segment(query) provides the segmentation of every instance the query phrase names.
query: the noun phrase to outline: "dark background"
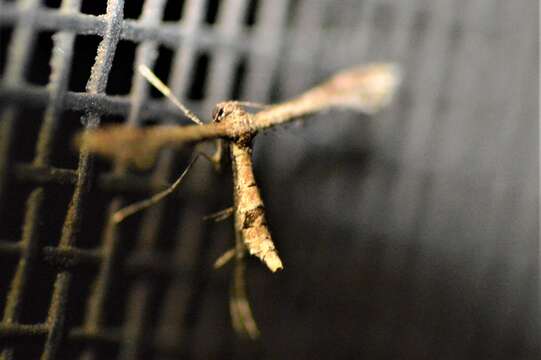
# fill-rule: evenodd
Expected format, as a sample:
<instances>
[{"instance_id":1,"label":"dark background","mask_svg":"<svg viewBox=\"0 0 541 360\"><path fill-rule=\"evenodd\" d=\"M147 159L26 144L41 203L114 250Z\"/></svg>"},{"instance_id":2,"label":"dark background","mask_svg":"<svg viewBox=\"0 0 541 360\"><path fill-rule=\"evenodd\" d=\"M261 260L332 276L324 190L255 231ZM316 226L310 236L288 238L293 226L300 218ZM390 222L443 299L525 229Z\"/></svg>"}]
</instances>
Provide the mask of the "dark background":
<instances>
[{"instance_id":1,"label":"dark background","mask_svg":"<svg viewBox=\"0 0 541 360\"><path fill-rule=\"evenodd\" d=\"M539 315L538 2L531 0L403 0L352 0L108 1L73 1L0 0L0 207L0 347L5 358L146 358L225 358L536 359L539 355ZM232 204L230 170L217 175L206 162L198 162L176 197L129 220L119 229L105 226L107 218L121 204L144 198L175 178L187 163L189 152L166 153L151 171L126 171L102 159L88 159L72 150L71 139L86 124L127 122L144 126L162 122L187 122L133 71L135 61L149 64L202 119L209 121L211 108L219 100L238 98L269 103L289 99L342 68L371 61L396 61L403 67L404 83L392 106L372 118L343 111L328 112L259 136L256 142L256 174L267 208L271 231L285 265L285 272L271 275L256 259L248 261L249 296L263 336L255 343L240 340L232 333L228 311L228 283L231 269L211 270L212 261L233 244L231 220L220 224L202 223L202 216ZM93 67L100 42L106 50L96 59L103 68Z\"/></svg>"}]
</instances>

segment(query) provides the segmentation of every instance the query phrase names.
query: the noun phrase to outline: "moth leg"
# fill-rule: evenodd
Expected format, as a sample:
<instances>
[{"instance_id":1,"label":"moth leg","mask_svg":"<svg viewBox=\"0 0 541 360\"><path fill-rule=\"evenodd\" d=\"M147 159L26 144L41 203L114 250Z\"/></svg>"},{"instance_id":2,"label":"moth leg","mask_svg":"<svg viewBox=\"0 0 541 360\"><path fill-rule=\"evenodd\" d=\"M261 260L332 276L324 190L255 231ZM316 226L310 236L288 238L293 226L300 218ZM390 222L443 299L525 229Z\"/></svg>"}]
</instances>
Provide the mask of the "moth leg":
<instances>
[{"instance_id":1,"label":"moth leg","mask_svg":"<svg viewBox=\"0 0 541 360\"><path fill-rule=\"evenodd\" d=\"M239 235L236 236L235 259L235 264L230 292L230 311L233 327L238 334L245 335L252 339L255 339L259 337L260 333L255 320L254 319L249 301L247 297L244 256L246 250Z\"/></svg>"},{"instance_id":2,"label":"moth leg","mask_svg":"<svg viewBox=\"0 0 541 360\"><path fill-rule=\"evenodd\" d=\"M198 153L192 157L192 158L187 166L179 177L175 181L171 186L147 199L131 204L119 210L114 213L112 219L113 223L117 224L121 222L126 218L157 203L174 192L180 185L182 181L198 158Z\"/></svg>"},{"instance_id":3,"label":"moth leg","mask_svg":"<svg viewBox=\"0 0 541 360\"><path fill-rule=\"evenodd\" d=\"M218 269L222 267L234 258L236 254L236 249L232 248L223 253L220 257L217 258L213 265L214 269Z\"/></svg>"},{"instance_id":4,"label":"moth leg","mask_svg":"<svg viewBox=\"0 0 541 360\"><path fill-rule=\"evenodd\" d=\"M218 138L215 142L215 149L214 154L210 155L205 152L201 150L197 150L202 156L210 162L215 170L215 171L220 172L222 168L223 160L224 147L223 140Z\"/></svg>"},{"instance_id":5,"label":"moth leg","mask_svg":"<svg viewBox=\"0 0 541 360\"><path fill-rule=\"evenodd\" d=\"M204 216L203 219L205 221L212 220L215 222L219 222L227 219L234 214L234 207L230 207L223 210Z\"/></svg>"},{"instance_id":6,"label":"moth leg","mask_svg":"<svg viewBox=\"0 0 541 360\"><path fill-rule=\"evenodd\" d=\"M224 151L224 140L218 138L215 142L216 147L215 150L214 155L213 153L212 158L214 162L215 167L217 171L221 170L221 164L222 166L224 155L223 157Z\"/></svg>"}]
</instances>

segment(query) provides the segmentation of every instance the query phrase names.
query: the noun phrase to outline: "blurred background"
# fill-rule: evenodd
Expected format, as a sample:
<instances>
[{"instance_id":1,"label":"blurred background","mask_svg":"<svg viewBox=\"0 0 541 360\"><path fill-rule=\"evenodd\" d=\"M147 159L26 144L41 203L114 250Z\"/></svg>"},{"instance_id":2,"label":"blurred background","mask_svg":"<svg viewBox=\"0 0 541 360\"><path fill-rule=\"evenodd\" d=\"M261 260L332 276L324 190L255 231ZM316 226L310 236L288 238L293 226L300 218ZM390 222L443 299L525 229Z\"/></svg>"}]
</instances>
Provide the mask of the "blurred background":
<instances>
[{"instance_id":1,"label":"blurred background","mask_svg":"<svg viewBox=\"0 0 541 360\"><path fill-rule=\"evenodd\" d=\"M345 358L394 359L536 359L540 356L538 127L539 67L538 2L533 0L183 0L0 0L0 353L4 359L210 359ZM143 127L161 123L189 123L133 70L138 63L148 64L199 117L210 122L210 111L217 100L236 99L273 103L291 98L344 67L375 61L395 61L403 67L404 83L392 105L372 118L346 111L330 111L258 136L255 151L256 176L266 203L270 228L285 265L283 273L271 274L255 258L248 261L248 284L252 306L263 336L256 343L240 339L231 330L228 306L230 267L213 272L211 263L233 243L232 222L204 223L201 217L232 205L230 169L218 174L203 160L196 165L177 195L113 228L107 221L120 206L147 197L175 179L187 164L191 151L164 152L152 170L138 171L74 151L71 140L77 131L100 124L125 123Z\"/></svg>"}]
</instances>

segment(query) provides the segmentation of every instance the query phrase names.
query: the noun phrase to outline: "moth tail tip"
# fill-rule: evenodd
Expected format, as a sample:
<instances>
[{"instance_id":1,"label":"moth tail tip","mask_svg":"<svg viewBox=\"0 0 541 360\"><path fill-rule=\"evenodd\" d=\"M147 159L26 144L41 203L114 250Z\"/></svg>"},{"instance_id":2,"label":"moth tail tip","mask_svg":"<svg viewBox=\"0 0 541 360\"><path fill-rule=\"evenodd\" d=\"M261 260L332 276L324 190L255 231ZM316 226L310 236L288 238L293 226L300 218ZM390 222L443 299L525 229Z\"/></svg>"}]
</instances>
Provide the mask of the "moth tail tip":
<instances>
[{"instance_id":1,"label":"moth tail tip","mask_svg":"<svg viewBox=\"0 0 541 360\"><path fill-rule=\"evenodd\" d=\"M283 270L283 264L276 252L271 252L265 256L264 261L267 266L273 273Z\"/></svg>"}]
</instances>

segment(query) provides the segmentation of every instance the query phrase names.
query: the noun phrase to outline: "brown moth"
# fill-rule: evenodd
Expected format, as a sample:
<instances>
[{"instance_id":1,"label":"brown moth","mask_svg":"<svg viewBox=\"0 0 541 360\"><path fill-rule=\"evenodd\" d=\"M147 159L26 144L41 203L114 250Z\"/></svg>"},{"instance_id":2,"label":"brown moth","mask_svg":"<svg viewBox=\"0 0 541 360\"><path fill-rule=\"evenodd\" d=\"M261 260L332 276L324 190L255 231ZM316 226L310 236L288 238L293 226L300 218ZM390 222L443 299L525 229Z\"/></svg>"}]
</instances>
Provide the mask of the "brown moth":
<instances>
[{"instance_id":1,"label":"brown moth","mask_svg":"<svg viewBox=\"0 0 541 360\"><path fill-rule=\"evenodd\" d=\"M276 105L268 106L236 101L226 101L217 104L212 114L212 123L203 123L177 99L172 96L170 90L145 66L139 66L140 73L166 96L197 125L183 126L157 126L149 128L139 128L120 126L110 126L86 131L78 137L77 143L88 151L110 158L144 167L153 162L159 150L166 148L176 148L192 143L214 140L218 143L217 153L208 159L214 162L220 161L224 141L229 150L233 171L234 207L208 217L220 221L234 214L236 240L234 249L228 251L216 261L215 267L219 267L235 257L236 262L231 293L231 311L234 328L239 332L256 338L258 331L246 295L243 258L246 251L257 257L274 273L284 267L273 242L266 221L264 204L253 173L252 154L252 143L257 134L265 129L300 118L306 115L333 108L347 108L371 115L389 104L400 82L401 76L397 65L388 63L377 63L356 67L341 72L294 99ZM118 211L112 220L119 223L126 217L155 203L171 193L177 188L198 156L192 159L187 168L171 187L149 199L131 205ZM246 107L264 107L261 111L254 113L247 112Z\"/></svg>"}]
</instances>

